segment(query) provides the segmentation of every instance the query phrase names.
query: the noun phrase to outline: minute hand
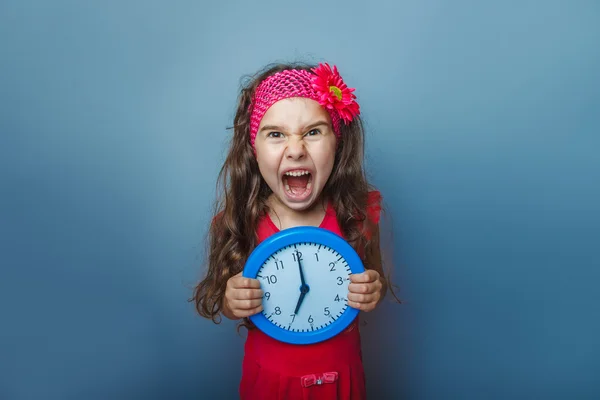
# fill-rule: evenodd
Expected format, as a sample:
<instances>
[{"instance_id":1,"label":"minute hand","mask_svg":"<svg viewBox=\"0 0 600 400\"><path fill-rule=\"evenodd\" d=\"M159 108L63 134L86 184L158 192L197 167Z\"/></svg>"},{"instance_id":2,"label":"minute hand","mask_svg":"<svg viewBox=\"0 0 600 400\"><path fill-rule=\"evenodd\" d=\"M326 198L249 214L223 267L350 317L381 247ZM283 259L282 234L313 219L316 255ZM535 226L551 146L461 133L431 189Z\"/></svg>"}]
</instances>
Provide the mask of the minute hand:
<instances>
[{"instance_id":1,"label":"minute hand","mask_svg":"<svg viewBox=\"0 0 600 400\"><path fill-rule=\"evenodd\" d=\"M306 294L307 294L309 290L309 286L305 283L302 266L300 260L299 254L297 253L298 258L297 259L300 274L301 282L300 291L301 293L296 306L294 313L297 314Z\"/></svg>"},{"instance_id":2,"label":"minute hand","mask_svg":"<svg viewBox=\"0 0 600 400\"><path fill-rule=\"evenodd\" d=\"M306 286L306 285L303 273L303 269L300 261L300 257L298 253L297 254L297 260L299 268L301 283L302 286Z\"/></svg>"}]
</instances>

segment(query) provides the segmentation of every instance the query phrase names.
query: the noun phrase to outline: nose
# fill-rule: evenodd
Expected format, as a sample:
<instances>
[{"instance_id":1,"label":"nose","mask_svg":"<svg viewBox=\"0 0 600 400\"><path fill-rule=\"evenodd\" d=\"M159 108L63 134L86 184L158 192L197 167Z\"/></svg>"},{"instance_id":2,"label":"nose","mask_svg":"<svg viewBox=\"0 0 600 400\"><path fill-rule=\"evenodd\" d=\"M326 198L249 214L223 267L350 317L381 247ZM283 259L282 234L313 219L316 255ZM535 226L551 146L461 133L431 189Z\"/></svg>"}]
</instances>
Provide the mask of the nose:
<instances>
[{"instance_id":1,"label":"nose","mask_svg":"<svg viewBox=\"0 0 600 400\"><path fill-rule=\"evenodd\" d=\"M306 153L306 149L303 140L299 138L293 138L287 143L286 154L286 158L293 160L299 160L305 157Z\"/></svg>"}]
</instances>

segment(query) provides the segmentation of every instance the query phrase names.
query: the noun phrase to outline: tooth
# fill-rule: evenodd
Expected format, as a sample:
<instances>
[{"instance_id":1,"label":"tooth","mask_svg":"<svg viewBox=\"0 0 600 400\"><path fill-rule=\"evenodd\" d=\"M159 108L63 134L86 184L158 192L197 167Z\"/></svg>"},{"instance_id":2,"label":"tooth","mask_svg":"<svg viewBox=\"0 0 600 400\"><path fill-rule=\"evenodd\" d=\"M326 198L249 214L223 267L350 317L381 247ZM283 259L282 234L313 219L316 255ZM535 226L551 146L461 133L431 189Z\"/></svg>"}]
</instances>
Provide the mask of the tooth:
<instances>
[{"instance_id":1,"label":"tooth","mask_svg":"<svg viewBox=\"0 0 600 400\"><path fill-rule=\"evenodd\" d=\"M284 174L285 175L291 176L295 176L296 177L305 175L310 174L310 172L305 170L301 171L289 171Z\"/></svg>"},{"instance_id":2,"label":"tooth","mask_svg":"<svg viewBox=\"0 0 600 400\"><path fill-rule=\"evenodd\" d=\"M285 188L287 192L288 191L289 193L290 189L288 184L285 184Z\"/></svg>"},{"instance_id":3,"label":"tooth","mask_svg":"<svg viewBox=\"0 0 600 400\"><path fill-rule=\"evenodd\" d=\"M311 189L312 184L313 183L309 181L307 184L306 189L307 191Z\"/></svg>"}]
</instances>

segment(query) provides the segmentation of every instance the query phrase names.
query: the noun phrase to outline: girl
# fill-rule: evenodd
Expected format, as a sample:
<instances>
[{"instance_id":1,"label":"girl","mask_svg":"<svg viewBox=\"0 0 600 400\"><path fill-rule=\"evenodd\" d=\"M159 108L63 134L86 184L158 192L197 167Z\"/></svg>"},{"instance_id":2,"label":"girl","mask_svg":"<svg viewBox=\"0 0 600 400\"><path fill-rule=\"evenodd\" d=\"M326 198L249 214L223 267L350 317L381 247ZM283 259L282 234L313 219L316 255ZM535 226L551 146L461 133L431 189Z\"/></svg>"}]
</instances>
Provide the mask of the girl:
<instances>
[{"instance_id":1,"label":"girl","mask_svg":"<svg viewBox=\"0 0 600 400\"><path fill-rule=\"evenodd\" d=\"M317 226L334 232L345 238L358 252L366 268L364 273L351 275L347 298L349 306L367 312L373 310L385 296L388 285L383 273L379 243L380 192L370 189L363 170L363 128L354 90L347 87L335 66L291 64L273 66L256 75L241 91L234 121L234 135L227 157L219 176L222 191L209 232L208 273L195 289L193 298L199 314L216 322L220 315L242 322L248 329L239 390L241 399L362 399L366 397L358 318L342 333L326 341L310 345L293 345L274 340L253 326L248 317L262 311L262 291L258 280L242 277L245 260L259 243L278 231L301 225Z\"/></svg>"}]
</instances>

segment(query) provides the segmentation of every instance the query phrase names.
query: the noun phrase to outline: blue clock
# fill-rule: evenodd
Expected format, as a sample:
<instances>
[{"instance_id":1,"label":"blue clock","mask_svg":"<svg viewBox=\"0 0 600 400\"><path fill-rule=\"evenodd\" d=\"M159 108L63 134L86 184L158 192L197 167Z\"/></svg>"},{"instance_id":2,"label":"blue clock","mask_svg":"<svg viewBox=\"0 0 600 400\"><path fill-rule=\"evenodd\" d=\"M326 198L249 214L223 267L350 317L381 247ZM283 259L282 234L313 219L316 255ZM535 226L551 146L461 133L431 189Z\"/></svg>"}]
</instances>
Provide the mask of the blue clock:
<instances>
[{"instance_id":1,"label":"blue clock","mask_svg":"<svg viewBox=\"0 0 600 400\"><path fill-rule=\"evenodd\" d=\"M348 306L347 301L348 286L351 274L364 272L364 266L359 256L349 243L337 234L322 228L307 226L284 229L271 236L258 245L247 259L242 276L259 280L264 294L262 299L263 311L249 317L255 326L266 334L280 341L295 344L309 344L324 341L342 332L357 316L358 310Z\"/></svg>"}]
</instances>

